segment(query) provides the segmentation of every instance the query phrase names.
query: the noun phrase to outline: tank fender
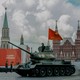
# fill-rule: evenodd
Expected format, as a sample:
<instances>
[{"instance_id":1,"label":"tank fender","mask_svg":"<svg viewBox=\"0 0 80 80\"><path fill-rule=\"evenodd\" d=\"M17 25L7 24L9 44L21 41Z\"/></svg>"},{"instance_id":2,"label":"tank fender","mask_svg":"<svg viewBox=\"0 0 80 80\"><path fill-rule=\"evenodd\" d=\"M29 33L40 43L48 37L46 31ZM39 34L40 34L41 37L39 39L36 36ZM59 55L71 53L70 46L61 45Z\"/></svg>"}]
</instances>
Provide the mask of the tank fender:
<instances>
[{"instance_id":1,"label":"tank fender","mask_svg":"<svg viewBox=\"0 0 80 80\"><path fill-rule=\"evenodd\" d=\"M30 68L35 68L36 67L36 63L35 65L31 65Z\"/></svg>"}]
</instances>

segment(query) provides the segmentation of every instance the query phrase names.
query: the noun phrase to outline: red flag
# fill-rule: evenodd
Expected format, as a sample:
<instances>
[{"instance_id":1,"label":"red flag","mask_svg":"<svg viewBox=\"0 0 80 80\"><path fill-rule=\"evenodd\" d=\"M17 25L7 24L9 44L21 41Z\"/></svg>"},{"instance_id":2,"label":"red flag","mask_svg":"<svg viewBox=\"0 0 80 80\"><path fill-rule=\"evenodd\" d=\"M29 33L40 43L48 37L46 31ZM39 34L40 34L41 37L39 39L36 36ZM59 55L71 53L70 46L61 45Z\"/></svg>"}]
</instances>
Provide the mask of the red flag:
<instances>
[{"instance_id":1,"label":"red flag","mask_svg":"<svg viewBox=\"0 0 80 80\"><path fill-rule=\"evenodd\" d=\"M58 32L54 31L53 30L49 28L48 35L48 39L51 40L62 40L62 38L59 34Z\"/></svg>"}]
</instances>

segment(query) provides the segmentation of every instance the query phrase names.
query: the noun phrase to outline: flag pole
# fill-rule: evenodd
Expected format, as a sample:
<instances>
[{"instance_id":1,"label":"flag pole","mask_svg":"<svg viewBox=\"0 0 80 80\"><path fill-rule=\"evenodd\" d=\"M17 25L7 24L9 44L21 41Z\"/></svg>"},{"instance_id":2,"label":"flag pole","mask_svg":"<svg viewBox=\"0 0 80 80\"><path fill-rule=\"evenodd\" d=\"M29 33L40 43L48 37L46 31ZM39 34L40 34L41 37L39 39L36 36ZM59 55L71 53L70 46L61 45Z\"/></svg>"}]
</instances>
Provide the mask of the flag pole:
<instances>
[{"instance_id":1,"label":"flag pole","mask_svg":"<svg viewBox=\"0 0 80 80\"><path fill-rule=\"evenodd\" d=\"M47 28L48 34L47 32L48 35L47 36L48 38L49 32L49 25ZM48 40L47 46L50 46L49 39Z\"/></svg>"}]
</instances>

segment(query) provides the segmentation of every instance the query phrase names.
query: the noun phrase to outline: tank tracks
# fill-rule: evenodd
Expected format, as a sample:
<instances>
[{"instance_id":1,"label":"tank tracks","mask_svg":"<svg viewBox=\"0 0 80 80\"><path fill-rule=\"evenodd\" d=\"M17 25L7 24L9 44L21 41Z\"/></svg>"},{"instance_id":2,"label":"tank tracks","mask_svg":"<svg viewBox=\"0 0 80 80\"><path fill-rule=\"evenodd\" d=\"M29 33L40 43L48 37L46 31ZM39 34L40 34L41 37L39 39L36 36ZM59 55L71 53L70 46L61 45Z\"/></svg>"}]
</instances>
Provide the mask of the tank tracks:
<instances>
[{"instance_id":1,"label":"tank tracks","mask_svg":"<svg viewBox=\"0 0 80 80\"><path fill-rule=\"evenodd\" d=\"M21 68L17 69L16 68L16 73L17 73L22 76L35 76L40 77L53 76L69 76L75 73L75 69L74 66L70 65L65 65L67 66L63 65L59 65L51 66L50 65L44 66L46 65L42 66L44 65L40 66L41 65L34 67L36 68L30 69L19 69Z\"/></svg>"}]
</instances>

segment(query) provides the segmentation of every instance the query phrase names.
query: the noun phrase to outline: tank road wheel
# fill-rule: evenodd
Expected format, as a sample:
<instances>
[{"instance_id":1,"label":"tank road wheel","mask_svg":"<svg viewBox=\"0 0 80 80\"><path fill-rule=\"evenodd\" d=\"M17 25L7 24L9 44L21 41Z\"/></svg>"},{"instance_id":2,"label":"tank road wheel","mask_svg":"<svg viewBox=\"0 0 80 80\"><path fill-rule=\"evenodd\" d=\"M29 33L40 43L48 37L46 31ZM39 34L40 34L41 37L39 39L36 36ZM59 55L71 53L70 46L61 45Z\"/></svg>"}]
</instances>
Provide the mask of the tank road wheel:
<instances>
[{"instance_id":1,"label":"tank road wheel","mask_svg":"<svg viewBox=\"0 0 80 80\"><path fill-rule=\"evenodd\" d=\"M75 68L73 66L71 69L71 74L75 73Z\"/></svg>"},{"instance_id":2,"label":"tank road wheel","mask_svg":"<svg viewBox=\"0 0 80 80\"><path fill-rule=\"evenodd\" d=\"M31 77L32 77L32 73L33 73L30 69L28 76Z\"/></svg>"},{"instance_id":3,"label":"tank road wheel","mask_svg":"<svg viewBox=\"0 0 80 80\"><path fill-rule=\"evenodd\" d=\"M60 68L60 75L63 76L65 75L65 69L64 68Z\"/></svg>"},{"instance_id":4,"label":"tank road wheel","mask_svg":"<svg viewBox=\"0 0 80 80\"><path fill-rule=\"evenodd\" d=\"M53 75L53 71L52 68L47 68L47 74L48 76L52 76Z\"/></svg>"},{"instance_id":5,"label":"tank road wheel","mask_svg":"<svg viewBox=\"0 0 80 80\"><path fill-rule=\"evenodd\" d=\"M31 69L27 72L29 72L28 75L30 77L36 76L35 75L35 70L33 69Z\"/></svg>"},{"instance_id":6,"label":"tank road wheel","mask_svg":"<svg viewBox=\"0 0 80 80\"><path fill-rule=\"evenodd\" d=\"M59 76L59 68L55 67L57 68L54 68L54 74L55 76Z\"/></svg>"},{"instance_id":7,"label":"tank road wheel","mask_svg":"<svg viewBox=\"0 0 80 80\"><path fill-rule=\"evenodd\" d=\"M39 69L37 68L33 69L32 69L29 74L30 77L35 76L33 77L38 76L39 76Z\"/></svg>"},{"instance_id":8,"label":"tank road wheel","mask_svg":"<svg viewBox=\"0 0 80 80\"><path fill-rule=\"evenodd\" d=\"M43 77L46 75L46 69L45 68L41 68L40 71L40 76Z\"/></svg>"},{"instance_id":9,"label":"tank road wheel","mask_svg":"<svg viewBox=\"0 0 80 80\"><path fill-rule=\"evenodd\" d=\"M39 76L39 69L37 67L35 70L35 76Z\"/></svg>"},{"instance_id":10,"label":"tank road wheel","mask_svg":"<svg viewBox=\"0 0 80 80\"><path fill-rule=\"evenodd\" d=\"M65 75L68 76L72 75L71 74L71 71L69 67L67 67L65 71Z\"/></svg>"}]
</instances>

